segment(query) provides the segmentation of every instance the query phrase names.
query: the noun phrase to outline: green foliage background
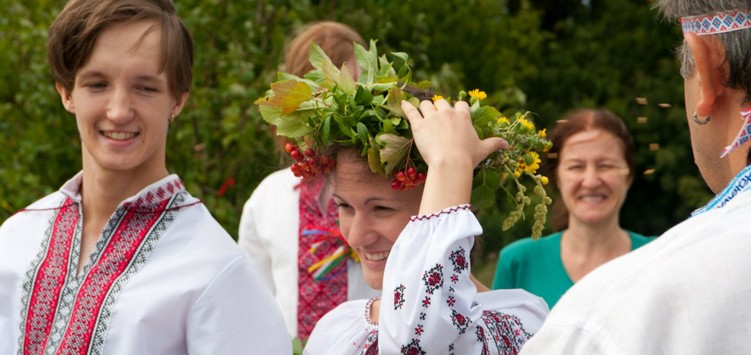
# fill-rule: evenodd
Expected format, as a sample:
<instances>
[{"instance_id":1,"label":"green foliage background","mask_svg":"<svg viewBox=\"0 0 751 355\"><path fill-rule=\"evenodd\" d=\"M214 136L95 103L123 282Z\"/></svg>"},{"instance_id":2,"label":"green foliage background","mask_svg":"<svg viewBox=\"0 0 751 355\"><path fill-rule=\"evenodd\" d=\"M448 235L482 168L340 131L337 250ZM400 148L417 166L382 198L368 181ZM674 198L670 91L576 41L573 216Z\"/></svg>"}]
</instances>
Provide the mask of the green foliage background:
<instances>
[{"instance_id":1,"label":"green foliage background","mask_svg":"<svg viewBox=\"0 0 751 355\"><path fill-rule=\"evenodd\" d=\"M231 234L236 236L242 205L262 178L283 165L280 154L274 150L270 133L252 103L267 89L278 68L285 41L295 29L310 21L327 19L344 22L359 30L364 38L378 39L379 51L395 50L407 52L415 59L416 79L431 79L446 94L478 87L500 108L530 110L539 114L537 125L551 128L559 117L575 107L606 107L622 117L632 130L638 146L638 171L622 214L622 226L649 235L658 235L687 216L711 196L693 163L683 107L682 84L672 49L680 42L679 26L665 22L646 0L535 1L531 0L486 1L482 0L449 1L387 0L340 1L284 0L175 0L178 10L193 33L197 48L194 87L187 106L171 128L168 156L169 169L180 175L192 193L201 199ZM0 136L0 220L56 189L80 169L80 148L74 118L63 110L45 60L46 30L64 2L47 0L0 0L4 14L0 20ZM489 266L501 246L528 235L531 221L501 233L500 222L508 212L500 195L498 208L480 215L486 234L477 253ZM637 104L635 97L647 97L648 105ZM650 143L659 143L658 151L648 149ZM646 123L637 123L640 116L647 118ZM651 175L641 172L653 168Z\"/></svg>"}]
</instances>

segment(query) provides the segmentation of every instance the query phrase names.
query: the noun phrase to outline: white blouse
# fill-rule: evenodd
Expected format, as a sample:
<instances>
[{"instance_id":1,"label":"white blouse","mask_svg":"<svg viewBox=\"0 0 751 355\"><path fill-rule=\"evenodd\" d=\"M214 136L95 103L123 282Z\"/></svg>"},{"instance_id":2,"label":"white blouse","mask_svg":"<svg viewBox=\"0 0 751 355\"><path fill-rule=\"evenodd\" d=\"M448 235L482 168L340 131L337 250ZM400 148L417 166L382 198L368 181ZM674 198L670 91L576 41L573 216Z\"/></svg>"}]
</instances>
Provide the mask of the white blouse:
<instances>
[{"instance_id":1,"label":"white blouse","mask_svg":"<svg viewBox=\"0 0 751 355\"><path fill-rule=\"evenodd\" d=\"M328 354L516 354L521 347L540 327L549 310L544 300L520 289L492 291L478 294L470 278L469 254L476 236L483 230L467 204L430 215L415 216L401 233L389 256L385 270L378 325L372 322L369 315L370 300L351 301L341 305L319 321L304 350L305 355Z\"/></svg>"}]
</instances>

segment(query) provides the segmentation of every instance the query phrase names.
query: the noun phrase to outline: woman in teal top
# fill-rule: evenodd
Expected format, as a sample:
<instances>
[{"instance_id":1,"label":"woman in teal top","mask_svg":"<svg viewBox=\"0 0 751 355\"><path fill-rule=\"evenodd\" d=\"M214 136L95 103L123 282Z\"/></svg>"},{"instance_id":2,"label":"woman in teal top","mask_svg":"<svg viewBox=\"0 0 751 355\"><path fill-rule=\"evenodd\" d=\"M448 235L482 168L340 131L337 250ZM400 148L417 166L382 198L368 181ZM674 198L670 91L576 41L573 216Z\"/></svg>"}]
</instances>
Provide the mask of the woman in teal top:
<instances>
[{"instance_id":1,"label":"woman in teal top","mask_svg":"<svg viewBox=\"0 0 751 355\"><path fill-rule=\"evenodd\" d=\"M560 194L553 223L555 228L560 231L535 241L530 238L523 239L510 244L501 251L492 289L522 288L545 299L552 308L565 291L592 270L610 260L647 244L652 239L623 229L619 223L619 212L632 181L635 163L633 139L622 120L611 112L603 109L582 109L573 112L559 122L550 135L554 145L549 154L549 166Z\"/></svg>"}]
</instances>

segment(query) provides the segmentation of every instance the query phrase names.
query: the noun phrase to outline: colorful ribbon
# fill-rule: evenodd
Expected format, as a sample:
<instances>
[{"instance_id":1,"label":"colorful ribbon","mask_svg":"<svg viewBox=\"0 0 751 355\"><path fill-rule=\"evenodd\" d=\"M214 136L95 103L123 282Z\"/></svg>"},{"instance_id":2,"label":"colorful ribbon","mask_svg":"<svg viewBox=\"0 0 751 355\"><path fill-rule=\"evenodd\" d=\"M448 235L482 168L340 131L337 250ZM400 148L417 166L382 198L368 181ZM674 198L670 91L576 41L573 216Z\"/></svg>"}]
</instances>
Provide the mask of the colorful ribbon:
<instances>
[{"instance_id":1,"label":"colorful ribbon","mask_svg":"<svg viewBox=\"0 0 751 355\"><path fill-rule=\"evenodd\" d=\"M686 17L680 18L681 26L684 33L694 33L698 35L708 35L729 32L743 29L751 27L751 12L740 10L734 10L719 13Z\"/></svg>"},{"instance_id":2,"label":"colorful ribbon","mask_svg":"<svg viewBox=\"0 0 751 355\"><path fill-rule=\"evenodd\" d=\"M737 135L730 145L726 146L719 157L723 158L731 152L739 147L743 144L748 141L751 136L751 110L747 110L745 111L741 111L741 119L743 120L743 124Z\"/></svg>"},{"instance_id":3,"label":"colorful ribbon","mask_svg":"<svg viewBox=\"0 0 751 355\"><path fill-rule=\"evenodd\" d=\"M302 234L307 237L314 236L316 238L312 243L309 252L314 253L321 244L335 238L341 244L334 252L307 268L309 273L318 281L325 279L334 268L347 259L347 255L351 257L357 262L359 262L357 255L350 247L338 229L323 229L310 227L303 230Z\"/></svg>"}]
</instances>

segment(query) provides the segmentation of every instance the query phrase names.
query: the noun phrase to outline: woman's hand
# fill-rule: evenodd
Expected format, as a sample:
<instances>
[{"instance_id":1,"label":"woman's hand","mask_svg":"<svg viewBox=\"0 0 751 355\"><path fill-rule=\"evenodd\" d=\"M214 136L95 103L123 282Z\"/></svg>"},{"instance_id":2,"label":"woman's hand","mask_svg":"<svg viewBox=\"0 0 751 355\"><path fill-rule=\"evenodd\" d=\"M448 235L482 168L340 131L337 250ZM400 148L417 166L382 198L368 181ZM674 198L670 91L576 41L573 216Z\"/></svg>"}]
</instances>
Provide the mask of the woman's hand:
<instances>
[{"instance_id":1,"label":"woman's hand","mask_svg":"<svg viewBox=\"0 0 751 355\"><path fill-rule=\"evenodd\" d=\"M428 172L420 208L420 214L436 213L446 208L470 202L473 173L473 169L489 154L506 146L507 142L497 137L480 140L472 124L469 107L465 101L458 101L453 108L447 101L441 99L434 103L430 101L421 101L419 110L406 101L402 101L402 108L409 121L417 148L428 165Z\"/></svg>"},{"instance_id":2,"label":"woman's hand","mask_svg":"<svg viewBox=\"0 0 751 355\"><path fill-rule=\"evenodd\" d=\"M472 124L469 107L465 101L458 101L453 108L446 100L440 99L434 103L427 100L422 101L419 106L419 111L410 102L402 101L402 108L410 123L416 145L429 167L448 162L470 162L472 169L491 153L505 147L506 143L503 139L496 137L480 140Z\"/></svg>"}]
</instances>

